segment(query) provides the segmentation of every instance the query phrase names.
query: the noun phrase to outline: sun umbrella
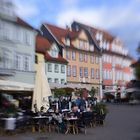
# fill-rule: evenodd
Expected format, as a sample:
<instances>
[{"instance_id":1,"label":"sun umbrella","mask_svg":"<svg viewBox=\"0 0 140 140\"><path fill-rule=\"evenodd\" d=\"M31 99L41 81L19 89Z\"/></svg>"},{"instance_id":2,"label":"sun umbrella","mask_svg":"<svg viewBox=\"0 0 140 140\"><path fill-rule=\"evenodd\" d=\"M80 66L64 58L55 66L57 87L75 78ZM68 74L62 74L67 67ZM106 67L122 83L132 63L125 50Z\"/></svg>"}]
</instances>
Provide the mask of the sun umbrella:
<instances>
[{"instance_id":1,"label":"sun umbrella","mask_svg":"<svg viewBox=\"0 0 140 140\"><path fill-rule=\"evenodd\" d=\"M48 97L52 96L52 95L49 84L48 85L47 77L45 73L45 67L44 56L40 54L38 54L38 64L36 66L36 71L35 86L33 96L32 106L32 110L35 111L35 105L37 109L37 110L41 110L39 109L43 106L46 109L50 108L49 107L49 101Z\"/></svg>"}]
</instances>

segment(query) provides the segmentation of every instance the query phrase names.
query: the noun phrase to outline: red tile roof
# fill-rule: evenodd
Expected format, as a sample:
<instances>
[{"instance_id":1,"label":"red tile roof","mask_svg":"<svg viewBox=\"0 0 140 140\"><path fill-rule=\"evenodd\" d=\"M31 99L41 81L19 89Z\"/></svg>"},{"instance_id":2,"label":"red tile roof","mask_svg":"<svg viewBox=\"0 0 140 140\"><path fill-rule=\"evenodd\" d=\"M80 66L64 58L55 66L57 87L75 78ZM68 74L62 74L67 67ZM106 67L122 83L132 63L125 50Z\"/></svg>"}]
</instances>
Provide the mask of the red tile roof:
<instances>
[{"instance_id":1,"label":"red tile roof","mask_svg":"<svg viewBox=\"0 0 140 140\"><path fill-rule=\"evenodd\" d=\"M71 38L69 39L72 40L78 37L79 33L80 32L70 31L70 29L66 29L58 27L57 26L46 23L43 24L46 25L49 29L55 36L60 43L64 44L62 41L62 37L65 37L63 38L67 37Z\"/></svg>"},{"instance_id":2,"label":"red tile roof","mask_svg":"<svg viewBox=\"0 0 140 140\"><path fill-rule=\"evenodd\" d=\"M21 18L17 17L16 23L24 27L29 28L35 30L37 30L29 24L23 20Z\"/></svg>"},{"instance_id":3,"label":"red tile roof","mask_svg":"<svg viewBox=\"0 0 140 140\"><path fill-rule=\"evenodd\" d=\"M41 53L44 54L46 62L47 61L49 61L63 63L68 63L59 53L58 58L55 58L51 57L47 51L49 50L53 42L48 41L47 39L39 35L36 37L36 51L37 53Z\"/></svg>"},{"instance_id":4,"label":"red tile roof","mask_svg":"<svg viewBox=\"0 0 140 140\"><path fill-rule=\"evenodd\" d=\"M45 38L41 36L38 35L36 38L36 52L45 54L47 49L48 51L51 46L51 43Z\"/></svg>"},{"instance_id":5,"label":"red tile roof","mask_svg":"<svg viewBox=\"0 0 140 140\"><path fill-rule=\"evenodd\" d=\"M67 64L69 62L67 60L63 58L59 53L58 58L51 57L47 51L45 55L45 60L48 61L54 62L65 63Z\"/></svg>"}]
</instances>

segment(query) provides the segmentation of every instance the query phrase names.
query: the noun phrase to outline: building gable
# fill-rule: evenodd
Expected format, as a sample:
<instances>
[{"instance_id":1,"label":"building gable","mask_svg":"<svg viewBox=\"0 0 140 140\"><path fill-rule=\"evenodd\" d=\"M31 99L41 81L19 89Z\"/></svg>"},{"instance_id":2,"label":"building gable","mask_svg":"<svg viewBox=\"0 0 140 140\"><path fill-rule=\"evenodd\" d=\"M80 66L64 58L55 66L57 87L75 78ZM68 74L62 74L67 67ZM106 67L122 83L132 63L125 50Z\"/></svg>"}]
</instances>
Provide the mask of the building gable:
<instances>
[{"instance_id":1,"label":"building gable","mask_svg":"<svg viewBox=\"0 0 140 140\"><path fill-rule=\"evenodd\" d=\"M59 53L59 49L56 43L53 43L48 51L48 52L51 57L58 58Z\"/></svg>"}]
</instances>

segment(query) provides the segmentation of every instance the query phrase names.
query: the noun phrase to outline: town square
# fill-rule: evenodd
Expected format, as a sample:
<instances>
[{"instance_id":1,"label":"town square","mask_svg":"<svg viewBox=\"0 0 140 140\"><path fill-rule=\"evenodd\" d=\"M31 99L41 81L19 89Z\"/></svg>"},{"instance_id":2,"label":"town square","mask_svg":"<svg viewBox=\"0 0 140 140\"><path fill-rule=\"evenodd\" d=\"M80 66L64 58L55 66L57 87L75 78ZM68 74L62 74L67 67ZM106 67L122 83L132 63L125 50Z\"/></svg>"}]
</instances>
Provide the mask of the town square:
<instances>
[{"instance_id":1,"label":"town square","mask_svg":"<svg viewBox=\"0 0 140 140\"><path fill-rule=\"evenodd\" d=\"M110 1L106 2L102 0L100 2L96 0L59 0L61 1L53 0L31 0L27 1L17 0L0 0L0 140L19 140L54 140L59 138L63 140L75 139L100 140L106 139L111 140L139 140L140 138L140 44L139 23L140 25L139 15L140 11L138 6L140 2L139 0L128 0L128 2L118 1Z\"/></svg>"}]
</instances>

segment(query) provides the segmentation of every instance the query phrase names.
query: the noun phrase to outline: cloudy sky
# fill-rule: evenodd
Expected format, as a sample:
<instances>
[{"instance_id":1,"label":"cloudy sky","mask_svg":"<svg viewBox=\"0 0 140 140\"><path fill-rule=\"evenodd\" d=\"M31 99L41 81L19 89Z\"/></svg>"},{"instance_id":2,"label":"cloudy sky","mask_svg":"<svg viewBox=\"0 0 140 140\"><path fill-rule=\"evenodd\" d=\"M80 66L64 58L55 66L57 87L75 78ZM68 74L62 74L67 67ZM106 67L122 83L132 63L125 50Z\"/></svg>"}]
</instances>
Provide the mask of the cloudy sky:
<instances>
[{"instance_id":1,"label":"cloudy sky","mask_svg":"<svg viewBox=\"0 0 140 140\"><path fill-rule=\"evenodd\" d=\"M62 26L70 25L70 23L74 20L104 29L112 33L113 35L118 36L123 40L124 44L129 50L130 54L136 58L137 57L136 48L138 46L138 42L140 42L140 0L13 0L16 4L16 10L19 16L20 16L28 22L35 27L39 27L41 23L46 21L57 25Z\"/></svg>"}]
</instances>

